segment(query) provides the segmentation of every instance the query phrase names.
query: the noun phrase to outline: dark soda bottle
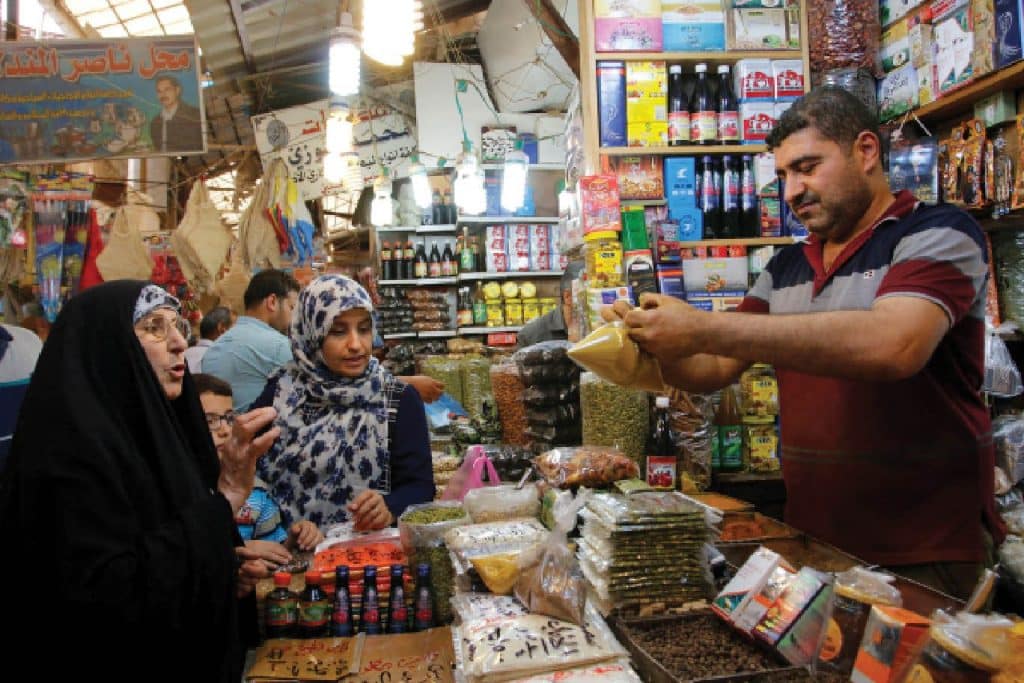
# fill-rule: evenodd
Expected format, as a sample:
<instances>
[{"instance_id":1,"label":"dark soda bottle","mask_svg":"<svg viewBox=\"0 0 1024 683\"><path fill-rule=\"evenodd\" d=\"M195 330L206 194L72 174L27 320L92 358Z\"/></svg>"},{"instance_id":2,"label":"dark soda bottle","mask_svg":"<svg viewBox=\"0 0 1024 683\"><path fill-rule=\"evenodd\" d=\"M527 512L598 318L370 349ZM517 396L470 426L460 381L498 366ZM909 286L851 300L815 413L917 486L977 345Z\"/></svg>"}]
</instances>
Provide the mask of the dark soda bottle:
<instances>
[{"instance_id":1,"label":"dark soda bottle","mask_svg":"<svg viewBox=\"0 0 1024 683\"><path fill-rule=\"evenodd\" d=\"M677 453L671 429L671 417L669 411L670 401L668 396L657 396L656 401L656 412L655 425L647 449L647 482L649 486L659 489L675 489L677 469Z\"/></svg>"},{"instance_id":2,"label":"dark soda bottle","mask_svg":"<svg viewBox=\"0 0 1024 683\"><path fill-rule=\"evenodd\" d=\"M382 633L376 567L367 565L364 570L364 577L361 607L360 630L367 635L378 635Z\"/></svg>"},{"instance_id":3,"label":"dark soda bottle","mask_svg":"<svg viewBox=\"0 0 1024 683\"><path fill-rule=\"evenodd\" d=\"M265 602L265 630L267 638L293 638L296 634L298 615L298 604L296 594L289 589L292 575L287 572L276 572L273 578L275 587L267 596Z\"/></svg>"},{"instance_id":4,"label":"dark soda bottle","mask_svg":"<svg viewBox=\"0 0 1024 683\"><path fill-rule=\"evenodd\" d=\"M758 205L756 184L752 155L743 155L740 184L741 188L740 199L741 221L741 232L744 237L760 237L760 215Z\"/></svg>"},{"instance_id":5,"label":"dark soda bottle","mask_svg":"<svg viewBox=\"0 0 1024 683\"><path fill-rule=\"evenodd\" d=\"M420 243L416 249L413 262L414 266L413 277L418 279L427 277L429 272L428 267L428 260L423 243Z\"/></svg>"},{"instance_id":6,"label":"dark soda bottle","mask_svg":"<svg viewBox=\"0 0 1024 683\"><path fill-rule=\"evenodd\" d=\"M458 274L457 263L454 258L450 243L446 242L441 257L441 275L445 277L453 276Z\"/></svg>"},{"instance_id":7,"label":"dark soda bottle","mask_svg":"<svg viewBox=\"0 0 1024 683\"><path fill-rule=\"evenodd\" d=\"M412 240L407 240L404 251L405 273L402 279L413 279L415 275L414 271L415 253Z\"/></svg>"},{"instance_id":8,"label":"dark soda bottle","mask_svg":"<svg viewBox=\"0 0 1024 683\"><path fill-rule=\"evenodd\" d=\"M690 103L691 144L711 145L717 143L718 127L716 105L712 96L710 85L707 76L707 64L699 63L694 67L697 77Z\"/></svg>"},{"instance_id":9,"label":"dark soda bottle","mask_svg":"<svg viewBox=\"0 0 1024 683\"><path fill-rule=\"evenodd\" d=\"M709 239L716 239L721 237L721 226L720 221L721 217L719 200L720 194L719 176L716 171L713 158L709 155L702 156L700 169L698 176L698 203L703 215L704 229L704 238Z\"/></svg>"},{"instance_id":10,"label":"dark soda bottle","mask_svg":"<svg viewBox=\"0 0 1024 683\"><path fill-rule=\"evenodd\" d=\"M405 592L402 565L391 565L391 572L388 612L388 633L405 633L408 629L408 611Z\"/></svg>"},{"instance_id":11,"label":"dark soda bottle","mask_svg":"<svg viewBox=\"0 0 1024 683\"><path fill-rule=\"evenodd\" d=\"M339 565L335 571L335 597L332 624L332 632L334 636L343 637L349 637L354 635L354 631L349 579L349 569L347 565Z\"/></svg>"},{"instance_id":12,"label":"dark soda bottle","mask_svg":"<svg viewBox=\"0 0 1024 683\"><path fill-rule=\"evenodd\" d=\"M429 277L434 278L442 277L442 270L441 255L438 249L436 241L434 242L429 255L428 264L428 273Z\"/></svg>"},{"instance_id":13,"label":"dark soda bottle","mask_svg":"<svg viewBox=\"0 0 1024 683\"><path fill-rule=\"evenodd\" d=\"M734 92L730 75L730 65L719 65L718 70L717 121L717 137L719 143L727 145L737 144L739 140L739 117L738 104Z\"/></svg>"},{"instance_id":14,"label":"dark soda bottle","mask_svg":"<svg viewBox=\"0 0 1024 683\"><path fill-rule=\"evenodd\" d=\"M737 238L741 236L740 229L740 174L733 157L726 155L722 157L721 225L721 237L726 238Z\"/></svg>"},{"instance_id":15,"label":"dark soda bottle","mask_svg":"<svg viewBox=\"0 0 1024 683\"><path fill-rule=\"evenodd\" d=\"M414 605L414 631L421 631L431 628L435 625L434 620L434 595L430 580L430 566L426 564L419 564L417 568L416 589Z\"/></svg>"},{"instance_id":16,"label":"dark soda bottle","mask_svg":"<svg viewBox=\"0 0 1024 683\"><path fill-rule=\"evenodd\" d=\"M443 206L441 194L439 190L435 189L432 194L432 223L435 225L440 225L446 223L446 210Z\"/></svg>"},{"instance_id":17,"label":"dark soda bottle","mask_svg":"<svg viewBox=\"0 0 1024 683\"><path fill-rule=\"evenodd\" d=\"M381 279L386 280L394 279L394 273L391 243L385 240L382 244L381 249Z\"/></svg>"},{"instance_id":18,"label":"dark soda bottle","mask_svg":"<svg viewBox=\"0 0 1024 683\"><path fill-rule=\"evenodd\" d=\"M684 94L683 86L682 67L678 65L670 65L669 70L668 97L668 142L670 146L677 146L689 143L691 133L689 107Z\"/></svg>"},{"instance_id":19,"label":"dark soda bottle","mask_svg":"<svg viewBox=\"0 0 1024 683\"><path fill-rule=\"evenodd\" d=\"M300 638L318 638L328 636L329 625L327 615L329 607L326 596L321 586L322 577L319 571L311 570L306 572L305 579L306 585L298 600L298 633Z\"/></svg>"}]
</instances>

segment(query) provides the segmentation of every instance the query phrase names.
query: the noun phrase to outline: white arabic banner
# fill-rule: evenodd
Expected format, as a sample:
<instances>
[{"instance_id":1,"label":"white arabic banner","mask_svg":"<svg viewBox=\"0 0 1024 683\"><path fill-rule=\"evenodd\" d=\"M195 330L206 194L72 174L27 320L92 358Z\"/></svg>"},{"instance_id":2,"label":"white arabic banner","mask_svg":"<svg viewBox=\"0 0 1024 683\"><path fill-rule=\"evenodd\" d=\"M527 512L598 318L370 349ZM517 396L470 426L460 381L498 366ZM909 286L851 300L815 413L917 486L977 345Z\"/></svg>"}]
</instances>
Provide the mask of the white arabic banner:
<instances>
[{"instance_id":1,"label":"white arabic banner","mask_svg":"<svg viewBox=\"0 0 1024 683\"><path fill-rule=\"evenodd\" d=\"M326 99L251 117L257 147L264 169L273 159L280 158L284 161L290 176L299 187L303 200L311 200L324 196L323 157L326 153L326 118L330 101Z\"/></svg>"}]
</instances>

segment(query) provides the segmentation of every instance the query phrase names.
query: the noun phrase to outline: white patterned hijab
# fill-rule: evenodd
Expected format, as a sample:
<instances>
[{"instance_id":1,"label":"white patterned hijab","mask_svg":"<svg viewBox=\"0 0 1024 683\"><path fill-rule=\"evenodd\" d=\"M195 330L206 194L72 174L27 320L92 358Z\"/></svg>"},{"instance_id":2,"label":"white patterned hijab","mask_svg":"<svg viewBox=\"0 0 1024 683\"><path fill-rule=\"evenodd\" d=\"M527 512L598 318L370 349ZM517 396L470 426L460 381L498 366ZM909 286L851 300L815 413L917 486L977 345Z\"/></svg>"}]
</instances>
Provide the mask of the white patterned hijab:
<instances>
[{"instance_id":1,"label":"white patterned hijab","mask_svg":"<svg viewBox=\"0 0 1024 683\"><path fill-rule=\"evenodd\" d=\"M373 304L366 290L352 279L336 275L324 275L315 279L301 292L290 330L293 360L276 373L278 383L273 404L278 413L276 424L282 427L282 433L271 450L260 460L259 473L270 485L270 491L292 522L307 518L321 526L347 521L346 505L362 490L369 488L385 493L390 492L387 395L396 378L381 367L377 359L371 358L365 372L358 378L343 377L329 370L323 360L322 345L337 316L352 309L361 308L373 313Z\"/></svg>"}]
</instances>

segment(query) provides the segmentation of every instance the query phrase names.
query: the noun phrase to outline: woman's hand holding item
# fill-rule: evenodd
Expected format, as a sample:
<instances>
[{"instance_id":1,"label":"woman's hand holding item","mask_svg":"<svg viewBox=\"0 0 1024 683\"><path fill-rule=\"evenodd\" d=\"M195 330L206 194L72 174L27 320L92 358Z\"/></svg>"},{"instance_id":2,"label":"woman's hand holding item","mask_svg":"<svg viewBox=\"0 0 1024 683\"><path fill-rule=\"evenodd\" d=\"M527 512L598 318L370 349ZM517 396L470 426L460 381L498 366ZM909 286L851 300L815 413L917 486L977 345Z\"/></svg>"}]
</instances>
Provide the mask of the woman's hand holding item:
<instances>
[{"instance_id":1,"label":"woman's hand holding item","mask_svg":"<svg viewBox=\"0 0 1024 683\"><path fill-rule=\"evenodd\" d=\"M275 409L268 407L254 410L239 416L235 419L232 437L222 450L220 475L218 481L218 489L228 500L231 505L233 514L237 512L245 502L254 487L256 460L266 452L280 433L280 428L276 426L258 437L254 436L272 422L277 414Z\"/></svg>"},{"instance_id":2,"label":"woman's hand holding item","mask_svg":"<svg viewBox=\"0 0 1024 683\"><path fill-rule=\"evenodd\" d=\"M285 543L287 547L296 548L302 551L311 551L325 538L316 525L308 520L301 520L290 527L289 532L289 536Z\"/></svg>"},{"instance_id":3,"label":"woman's hand holding item","mask_svg":"<svg viewBox=\"0 0 1024 683\"><path fill-rule=\"evenodd\" d=\"M392 514L388 509L383 497L378 491L370 490L363 490L347 507L352 520L354 530L362 532L378 530L389 526L393 520Z\"/></svg>"},{"instance_id":4,"label":"woman's hand holding item","mask_svg":"<svg viewBox=\"0 0 1024 683\"><path fill-rule=\"evenodd\" d=\"M235 551L239 561L238 580L235 594L240 598L255 590L256 585L259 580L271 576L272 570L256 551L244 546L237 546Z\"/></svg>"},{"instance_id":5,"label":"woman's hand holding item","mask_svg":"<svg viewBox=\"0 0 1024 683\"><path fill-rule=\"evenodd\" d=\"M245 547L256 554L259 558L275 565L282 565L289 564L292 560L292 554L280 543L271 541L257 540L250 540L245 542Z\"/></svg>"},{"instance_id":6,"label":"woman's hand holding item","mask_svg":"<svg viewBox=\"0 0 1024 683\"><path fill-rule=\"evenodd\" d=\"M403 376L398 378L412 386L418 392L424 403L431 403L437 400L443 392L445 387L444 383L431 377L424 375L416 375L412 376Z\"/></svg>"}]
</instances>

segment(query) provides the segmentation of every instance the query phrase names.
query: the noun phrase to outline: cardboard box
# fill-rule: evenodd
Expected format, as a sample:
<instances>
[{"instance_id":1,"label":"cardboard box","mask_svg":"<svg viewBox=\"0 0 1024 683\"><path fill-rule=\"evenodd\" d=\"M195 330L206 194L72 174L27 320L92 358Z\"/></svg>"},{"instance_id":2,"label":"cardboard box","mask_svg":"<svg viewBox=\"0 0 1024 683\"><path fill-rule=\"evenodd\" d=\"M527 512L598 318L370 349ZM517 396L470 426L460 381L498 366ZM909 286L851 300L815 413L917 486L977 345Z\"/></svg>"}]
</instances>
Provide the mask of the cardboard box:
<instances>
[{"instance_id":1,"label":"cardboard box","mask_svg":"<svg viewBox=\"0 0 1024 683\"><path fill-rule=\"evenodd\" d=\"M807 607L803 611L789 630L776 644L776 648L786 659L789 663L795 666L805 667L813 663L817 656L819 646L829 622L829 616L832 612L834 589L831 575L821 574L825 584Z\"/></svg>"},{"instance_id":2,"label":"cardboard box","mask_svg":"<svg viewBox=\"0 0 1024 683\"><path fill-rule=\"evenodd\" d=\"M599 137L601 146L625 146L627 141L626 132L626 70L625 63L620 61L599 61L597 65L597 89L599 120Z\"/></svg>"},{"instance_id":3,"label":"cardboard box","mask_svg":"<svg viewBox=\"0 0 1024 683\"><path fill-rule=\"evenodd\" d=\"M986 128L1014 120L1017 114L1015 97L1013 91L1001 91L974 103L974 118L984 120Z\"/></svg>"},{"instance_id":4,"label":"cardboard box","mask_svg":"<svg viewBox=\"0 0 1024 683\"><path fill-rule=\"evenodd\" d=\"M653 122L629 122L627 125L627 142L628 146L632 147L667 146L667 122L651 121Z\"/></svg>"},{"instance_id":5,"label":"cardboard box","mask_svg":"<svg viewBox=\"0 0 1024 683\"><path fill-rule=\"evenodd\" d=\"M918 106L922 106L930 103L935 100L937 88L935 82L935 68L933 64L929 63L926 65L915 67L918 81Z\"/></svg>"},{"instance_id":6,"label":"cardboard box","mask_svg":"<svg viewBox=\"0 0 1024 683\"><path fill-rule=\"evenodd\" d=\"M930 22L930 14L919 13L908 18L908 40L910 52L910 63L916 67L921 67L932 63L934 48L933 26Z\"/></svg>"},{"instance_id":7,"label":"cardboard box","mask_svg":"<svg viewBox=\"0 0 1024 683\"><path fill-rule=\"evenodd\" d=\"M883 27L888 25L906 15L927 0L880 0L880 20Z\"/></svg>"},{"instance_id":8,"label":"cardboard box","mask_svg":"<svg viewBox=\"0 0 1024 683\"><path fill-rule=\"evenodd\" d=\"M916 644L927 635L930 624L929 619L908 610L897 607L883 606L872 606L850 680L854 683L893 683L893 674L898 671L913 651Z\"/></svg>"},{"instance_id":9,"label":"cardboard box","mask_svg":"<svg viewBox=\"0 0 1024 683\"><path fill-rule=\"evenodd\" d=\"M692 306L700 310L711 312L724 312L735 311L742 302L745 296L745 291L741 290L710 293L686 294L686 301Z\"/></svg>"},{"instance_id":10,"label":"cardboard box","mask_svg":"<svg viewBox=\"0 0 1024 683\"><path fill-rule=\"evenodd\" d=\"M624 274L628 285L637 299L644 293L658 293L654 256L650 249L644 249L624 252L623 256L624 266Z\"/></svg>"},{"instance_id":11,"label":"cardboard box","mask_svg":"<svg viewBox=\"0 0 1024 683\"><path fill-rule=\"evenodd\" d=\"M801 49L801 43L802 39L800 13L799 7L786 7L787 40L786 48L796 50Z\"/></svg>"},{"instance_id":12,"label":"cardboard box","mask_svg":"<svg viewBox=\"0 0 1024 683\"><path fill-rule=\"evenodd\" d=\"M728 49L745 50L784 49L788 47L786 11L782 9L733 9L731 15L730 45Z\"/></svg>"},{"instance_id":13,"label":"cardboard box","mask_svg":"<svg viewBox=\"0 0 1024 683\"><path fill-rule=\"evenodd\" d=\"M595 18L595 48L598 52L621 51L662 51L661 0L633 0L610 2L606 0L595 0L594 8Z\"/></svg>"},{"instance_id":14,"label":"cardboard box","mask_svg":"<svg viewBox=\"0 0 1024 683\"><path fill-rule=\"evenodd\" d=\"M771 64L775 90L775 98L777 102L794 100L804 95L805 79L802 60L772 60Z\"/></svg>"},{"instance_id":15,"label":"cardboard box","mask_svg":"<svg viewBox=\"0 0 1024 683\"><path fill-rule=\"evenodd\" d=\"M682 268L677 262L676 264L658 264L656 267L656 274L659 292L662 294L680 299L685 301L685 292L683 288L682 277Z\"/></svg>"},{"instance_id":16,"label":"cardboard box","mask_svg":"<svg viewBox=\"0 0 1024 683\"><path fill-rule=\"evenodd\" d=\"M974 47L972 57L972 65L975 78L991 72L995 69L996 30L994 0L971 0L971 5L973 20Z\"/></svg>"},{"instance_id":17,"label":"cardboard box","mask_svg":"<svg viewBox=\"0 0 1024 683\"><path fill-rule=\"evenodd\" d=\"M997 40L994 48L995 52L995 68L1003 68L1021 59L1024 55L1022 33L1022 15L1021 0L995 0L995 11L998 18L997 31Z\"/></svg>"},{"instance_id":18,"label":"cardboard box","mask_svg":"<svg viewBox=\"0 0 1024 683\"><path fill-rule=\"evenodd\" d=\"M734 68L735 90L736 96L740 102L759 101L770 101L774 99L776 90L772 60L751 58L738 60Z\"/></svg>"},{"instance_id":19,"label":"cardboard box","mask_svg":"<svg viewBox=\"0 0 1024 683\"><path fill-rule=\"evenodd\" d=\"M747 102L740 104L740 117L742 129L741 138L743 144L764 144L768 134L776 124L775 113L775 104L771 102Z\"/></svg>"},{"instance_id":20,"label":"cardboard box","mask_svg":"<svg viewBox=\"0 0 1024 683\"><path fill-rule=\"evenodd\" d=\"M659 100L664 104L667 94L667 78L666 65L664 61L629 61L626 65L626 97L638 100Z\"/></svg>"},{"instance_id":21,"label":"cardboard box","mask_svg":"<svg viewBox=\"0 0 1024 683\"><path fill-rule=\"evenodd\" d=\"M712 51L725 50L726 46L725 16L720 0L662 0L663 42L665 51Z\"/></svg>"},{"instance_id":22,"label":"cardboard box","mask_svg":"<svg viewBox=\"0 0 1024 683\"><path fill-rule=\"evenodd\" d=\"M683 285L687 294L723 292L723 291L744 292L748 285L749 275L748 264L745 251L738 255L722 257L694 256L694 250L683 249L682 253Z\"/></svg>"},{"instance_id":23,"label":"cardboard box","mask_svg":"<svg viewBox=\"0 0 1024 683\"><path fill-rule=\"evenodd\" d=\"M935 76L937 87L936 95L940 96L956 89L971 81L974 76L973 59L974 49L973 14L970 6L962 6L951 10L943 19L935 21L934 30L935 52L934 56Z\"/></svg>"},{"instance_id":24,"label":"cardboard box","mask_svg":"<svg viewBox=\"0 0 1024 683\"><path fill-rule=\"evenodd\" d=\"M731 623L733 613L742 613L747 603L755 597L772 576L782 560L780 554L761 546L745 562L713 601L711 605L711 610Z\"/></svg>"},{"instance_id":25,"label":"cardboard box","mask_svg":"<svg viewBox=\"0 0 1024 683\"><path fill-rule=\"evenodd\" d=\"M581 209L581 216L584 236L593 232L608 231L613 231L617 232L621 230L621 216L617 180L613 175L582 176L579 181L579 189Z\"/></svg>"},{"instance_id":26,"label":"cardboard box","mask_svg":"<svg viewBox=\"0 0 1024 683\"><path fill-rule=\"evenodd\" d=\"M665 194L669 207L669 214L673 215L673 207L691 207L696 206L696 174L695 157L667 157L664 161L664 186Z\"/></svg>"},{"instance_id":27,"label":"cardboard box","mask_svg":"<svg viewBox=\"0 0 1024 683\"><path fill-rule=\"evenodd\" d=\"M879 53L882 68L887 73L906 65L911 61L909 33L909 26L905 16L895 22L882 32Z\"/></svg>"},{"instance_id":28,"label":"cardboard box","mask_svg":"<svg viewBox=\"0 0 1024 683\"><path fill-rule=\"evenodd\" d=\"M788 585L752 632L754 637L774 646L786 636L804 613L812 604L819 593L831 581L826 575L810 567L803 567Z\"/></svg>"},{"instance_id":29,"label":"cardboard box","mask_svg":"<svg viewBox=\"0 0 1024 683\"><path fill-rule=\"evenodd\" d=\"M909 63L889 73L878 83L878 98L879 118L884 121L891 119L918 106L919 100L919 84L915 67Z\"/></svg>"},{"instance_id":30,"label":"cardboard box","mask_svg":"<svg viewBox=\"0 0 1024 683\"><path fill-rule=\"evenodd\" d=\"M661 156L626 156L612 157L601 155L602 172L616 175L619 189L620 199L661 199L665 197L663 161Z\"/></svg>"},{"instance_id":31,"label":"cardboard box","mask_svg":"<svg viewBox=\"0 0 1024 683\"><path fill-rule=\"evenodd\" d=\"M694 206L688 206L684 207L676 206L670 208L670 214L674 220L678 223L678 242L698 241L703 239L703 212L698 208Z\"/></svg>"}]
</instances>

